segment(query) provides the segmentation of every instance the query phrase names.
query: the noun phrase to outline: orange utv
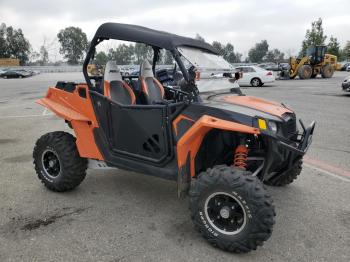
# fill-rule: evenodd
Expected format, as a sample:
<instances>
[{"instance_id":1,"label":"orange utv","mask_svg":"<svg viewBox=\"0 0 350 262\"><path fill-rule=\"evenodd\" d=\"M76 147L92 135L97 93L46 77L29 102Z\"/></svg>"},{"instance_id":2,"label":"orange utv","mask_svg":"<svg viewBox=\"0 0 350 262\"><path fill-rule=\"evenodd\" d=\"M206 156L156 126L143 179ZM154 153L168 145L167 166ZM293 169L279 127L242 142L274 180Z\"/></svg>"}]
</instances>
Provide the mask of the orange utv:
<instances>
[{"instance_id":1,"label":"orange utv","mask_svg":"<svg viewBox=\"0 0 350 262\"><path fill-rule=\"evenodd\" d=\"M254 250L270 237L274 223L275 212L271 197L263 185L282 186L292 183L302 171L302 159L311 142L315 123L306 128L300 120L302 131L298 131L295 113L289 108L282 104L244 95L234 83L240 75L235 73L233 67L219 55L217 50L205 42L139 26L113 23L105 23L99 27L92 41L83 66L83 73L87 83L58 82L55 87L50 87L46 96L37 102L51 110L74 130L75 136L61 131L44 134L36 143L33 154L35 169L41 182L52 191L63 192L77 187L85 178L87 168L118 168L142 173L176 181L179 196L189 194L191 217L196 228L213 245L232 252L246 252ZM143 60L137 74L122 76L116 61L108 61L103 76L88 76L87 67L93 61L97 45L106 40L121 40L145 44L153 49L153 61ZM160 68L160 64L165 52L171 55L174 62L172 69Z\"/></svg>"}]
</instances>

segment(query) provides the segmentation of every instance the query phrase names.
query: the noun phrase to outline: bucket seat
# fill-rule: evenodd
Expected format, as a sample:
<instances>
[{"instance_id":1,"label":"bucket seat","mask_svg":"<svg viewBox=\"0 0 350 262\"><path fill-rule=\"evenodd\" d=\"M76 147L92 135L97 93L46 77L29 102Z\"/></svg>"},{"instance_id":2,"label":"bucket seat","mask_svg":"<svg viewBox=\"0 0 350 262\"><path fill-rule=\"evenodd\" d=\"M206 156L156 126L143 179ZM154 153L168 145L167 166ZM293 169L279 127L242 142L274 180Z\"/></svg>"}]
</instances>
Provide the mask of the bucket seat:
<instances>
[{"instance_id":1,"label":"bucket seat","mask_svg":"<svg viewBox=\"0 0 350 262\"><path fill-rule=\"evenodd\" d=\"M151 64L147 61L149 60L145 60L141 63L140 68L140 73L139 78L141 89L142 92L145 98L147 104L153 104L157 102L163 101L164 95L164 89L161 83L155 78L153 73Z\"/></svg>"},{"instance_id":2,"label":"bucket seat","mask_svg":"<svg viewBox=\"0 0 350 262\"><path fill-rule=\"evenodd\" d=\"M104 79L104 95L112 100L117 102L121 104L130 105L135 104L136 100L135 95L133 91L130 86L123 81L120 71L115 61L108 61L105 68Z\"/></svg>"}]
</instances>

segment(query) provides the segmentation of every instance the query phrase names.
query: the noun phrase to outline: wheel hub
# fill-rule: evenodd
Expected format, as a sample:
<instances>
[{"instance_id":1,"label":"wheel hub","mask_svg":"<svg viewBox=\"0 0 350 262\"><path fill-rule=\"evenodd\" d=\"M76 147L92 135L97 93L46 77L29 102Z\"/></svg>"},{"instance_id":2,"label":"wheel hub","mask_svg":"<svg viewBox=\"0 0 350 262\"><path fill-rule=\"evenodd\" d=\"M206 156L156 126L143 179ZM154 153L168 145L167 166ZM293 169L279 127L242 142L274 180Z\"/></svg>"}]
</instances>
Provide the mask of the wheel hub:
<instances>
[{"instance_id":1,"label":"wheel hub","mask_svg":"<svg viewBox=\"0 0 350 262\"><path fill-rule=\"evenodd\" d=\"M49 163L49 167L53 168L52 167L54 166L55 162L52 160L50 160Z\"/></svg>"},{"instance_id":2,"label":"wheel hub","mask_svg":"<svg viewBox=\"0 0 350 262\"><path fill-rule=\"evenodd\" d=\"M222 208L221 208L220 212L220 216L225 219L229 218L230 214L230 209L226 206Z\"/></svg>"},{"instance_id":3,"label":"wheel hub","mask_svg":"<svg viewBox=\"0 0 350 262\"><path fill-rule=\"evenodd\" d=\"M42 166L45 173L48 177L54 178L58 176L60 174L61 170L60 161L56 152L55 152L52 150L48 149L44 151L42 155Z\"/></svg>"},{"instance_id":4,"label":"wheel hub","mask_svg":"<svg viewBox=\"0 0 350 262\"><path fill-rule=\"evenodd\" d=\"M211 226L215 229L221 233L228 235L233 235L237 234L243 230L247 222L247 218L245 210L241 201L237 199L234 195L224 192L215 192L209 196L206 200L205 205L205 214L208 221Z\"/></svg>"}]
</instances>

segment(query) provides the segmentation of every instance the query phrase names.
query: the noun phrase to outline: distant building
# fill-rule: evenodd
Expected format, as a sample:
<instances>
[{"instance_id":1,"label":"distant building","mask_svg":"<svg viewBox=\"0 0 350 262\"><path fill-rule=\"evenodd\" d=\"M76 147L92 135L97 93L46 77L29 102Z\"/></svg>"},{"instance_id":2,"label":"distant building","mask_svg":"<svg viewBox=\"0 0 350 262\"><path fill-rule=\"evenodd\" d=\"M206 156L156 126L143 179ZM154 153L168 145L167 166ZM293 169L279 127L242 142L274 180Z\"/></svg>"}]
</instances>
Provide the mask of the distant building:
<instances>
[{"instance_id":1,"label":"distant building","mask_svg":"<svg viewBox=\"0 0 350 262\"><path fill-rule=\"evenodd\" d=\"M0 58L0 66L18 66L20 65L20 61L19 59L7 58Z\"/></svg>"}]
</instances>

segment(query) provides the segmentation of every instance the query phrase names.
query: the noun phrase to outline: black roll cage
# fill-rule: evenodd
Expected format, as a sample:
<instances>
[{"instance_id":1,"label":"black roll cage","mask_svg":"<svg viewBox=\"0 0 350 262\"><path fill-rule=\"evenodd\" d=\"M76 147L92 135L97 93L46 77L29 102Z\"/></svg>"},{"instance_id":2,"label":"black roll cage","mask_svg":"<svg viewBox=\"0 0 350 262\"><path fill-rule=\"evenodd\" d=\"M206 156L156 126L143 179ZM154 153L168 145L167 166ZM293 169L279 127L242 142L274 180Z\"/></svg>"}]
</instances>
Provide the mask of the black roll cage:
<instances>
[{"instance_id":1,"label":"black roll cage","mask_svg":"<svg viewBox=\"0 0 350 262\"><path fill-rule=\"evenodd\" d=\"M90 61L94 57L96 50L96 46L103 41L111 39L142 43L152 47L154 52L152 66L153 71L155 74L155 68L159 55L160 48L171 52L183 75L184 79L188 82L190 82L190 76L181 59L181 55L177 49L180 46L186 46L201 49L214 54L219 54L218 50L206 42L161 31L155 30L140 26L134 25L115 23L103 23L97 30L93 39L92 40L83 65L83 72L86 82L91 90L95 90L88 75L87 68Z\"/></svg>"},{"instance_id":2,"label":"black roll cage","mask_svg":"<svg viewBox=\"0 0 350 262\"><path fill-rule=\"evenodd\" d=\"M88 65L90 62L94 57L96 50L96 46L102 42L104 40L110 40L108 39L99 38L97 39L93 39L90 46L83 64L83 71L84 77L90 89L96 91L91 81L91 79L88 74L87 69ZM185 80L188 82L190 81L190 77L188 72L186 68L181 59L181 54L176 48L171 50L167 49L166 50L170 51L172 54L174 59L178 65L183 75ZM155 46L151 46L153 50L153 54L152 67L153 73L155 73L155 69L159 56L160 48Z\"/></svg>"}]
</instances>

